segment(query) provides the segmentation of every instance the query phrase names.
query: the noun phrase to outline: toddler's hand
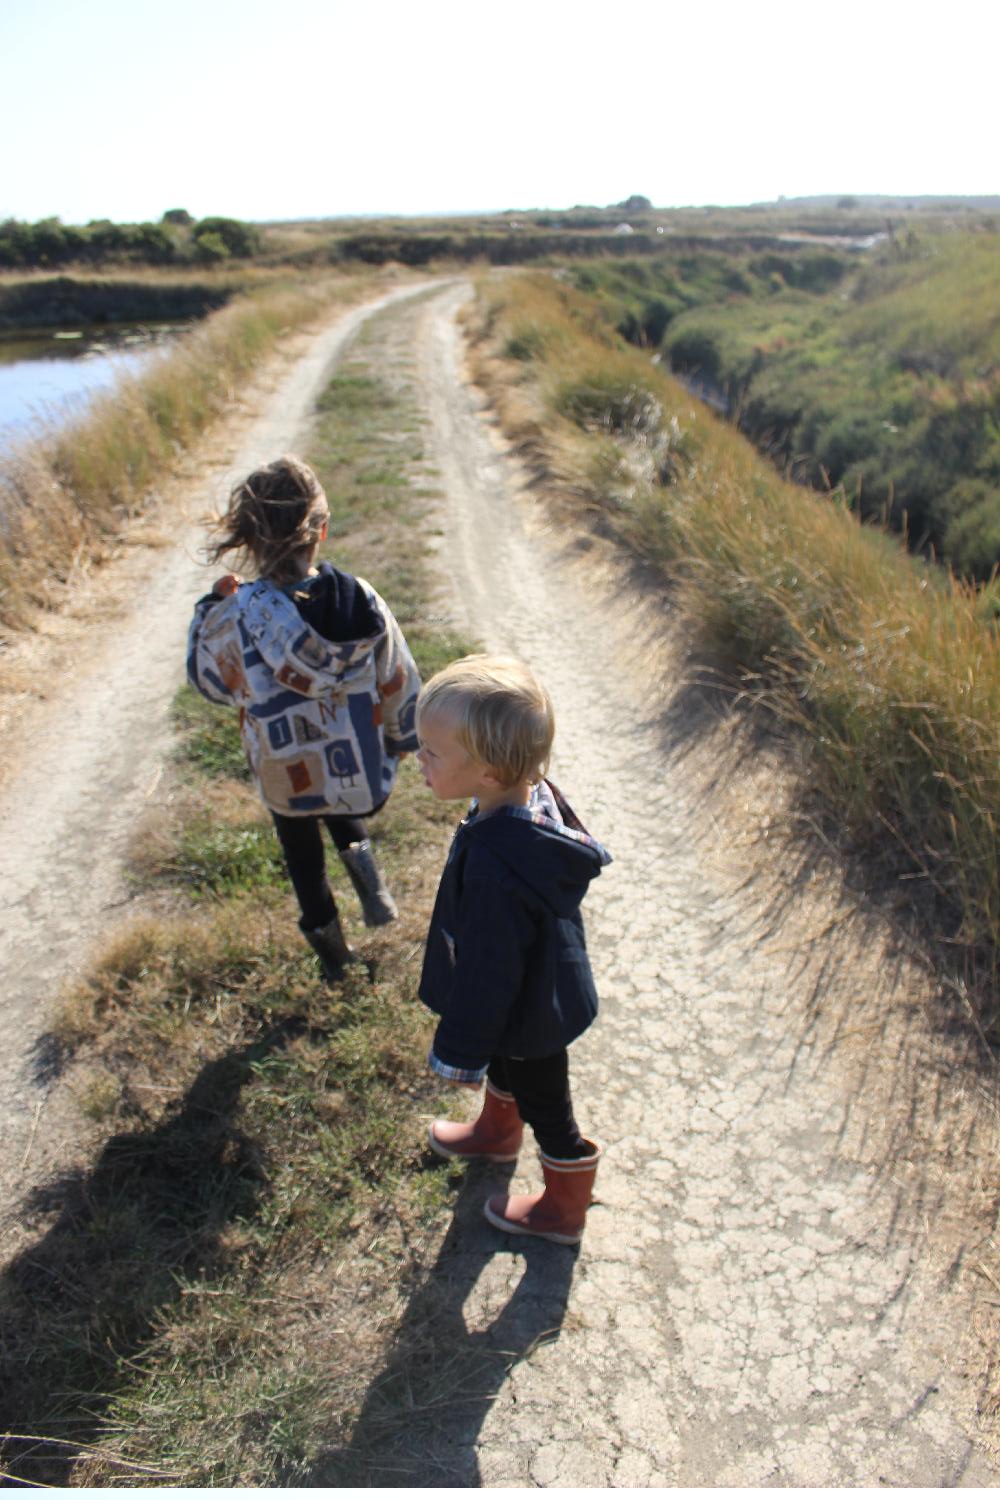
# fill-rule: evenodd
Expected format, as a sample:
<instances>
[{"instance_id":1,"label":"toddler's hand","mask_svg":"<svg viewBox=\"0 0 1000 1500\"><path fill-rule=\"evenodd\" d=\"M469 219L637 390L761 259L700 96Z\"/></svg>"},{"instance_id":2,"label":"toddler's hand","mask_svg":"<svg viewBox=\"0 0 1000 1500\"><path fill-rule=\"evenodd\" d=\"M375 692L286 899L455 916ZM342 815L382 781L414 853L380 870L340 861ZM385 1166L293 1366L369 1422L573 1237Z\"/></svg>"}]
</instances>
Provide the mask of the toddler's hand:
<instances>
[{"instance_id":1,"label":"toddler's hand","mask_svg":"<svg viewBox=\"0 0 1000 1500\"><path fill-rule=\"evenodd\" d=\"M235 592L243 580L240 575L230 573L223 576L213 584L212 592L221 596L225 597Z\"/></svg>"}]
</instances>

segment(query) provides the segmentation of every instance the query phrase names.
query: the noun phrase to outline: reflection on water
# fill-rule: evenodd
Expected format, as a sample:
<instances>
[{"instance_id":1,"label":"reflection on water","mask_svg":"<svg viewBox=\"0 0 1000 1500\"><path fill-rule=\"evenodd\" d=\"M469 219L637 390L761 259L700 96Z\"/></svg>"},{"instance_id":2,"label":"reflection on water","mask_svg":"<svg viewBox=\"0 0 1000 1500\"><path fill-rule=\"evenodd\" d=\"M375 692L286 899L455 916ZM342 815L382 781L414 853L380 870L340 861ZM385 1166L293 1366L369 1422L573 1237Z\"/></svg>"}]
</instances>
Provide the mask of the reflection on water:
<instances>
[{"instance_id":1,"label":"reflection on water","mask_svg":"<svg viewBox=\"0 0 1000 1500\"><path fill-rule=\"evenodd\" d=\"M7 447L42 424L51 425L83 410L92 395L111 386L122 372L134 373L144 367L169 338L179 332L179 325L143 325L102 328L31 331L0 333L0 450Z\"/></svg>"}]
</instances>

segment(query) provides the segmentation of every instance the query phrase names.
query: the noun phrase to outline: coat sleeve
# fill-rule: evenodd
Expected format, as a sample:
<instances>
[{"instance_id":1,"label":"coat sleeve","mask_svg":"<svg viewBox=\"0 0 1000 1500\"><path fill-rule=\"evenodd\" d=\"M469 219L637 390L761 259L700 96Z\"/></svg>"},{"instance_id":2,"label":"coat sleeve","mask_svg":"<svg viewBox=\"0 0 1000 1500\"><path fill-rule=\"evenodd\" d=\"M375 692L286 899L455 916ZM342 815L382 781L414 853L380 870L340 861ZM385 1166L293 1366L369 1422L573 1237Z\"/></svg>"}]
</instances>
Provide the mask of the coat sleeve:
<instances>
[{"instance_id":1,"label":"coat sleeve","mask_svg":"<svg viewBox=\"0 0 1000 1500\"><path fill-rule=\"evenodd\" d=\"M214 607L223 601L222 596L211 593L204 596L196 603L188 634L186 668L188 681L202 696L215 703L231 704L236 701L233 693L221 674L215 657L205 644L204 629L207 616Z\"/></svg>"},{"instance_id":2,"label":"coat sleeve","mask_svg":"<svg viewBox=\"0 0 1000 1500\"><path fill-rule=\"evenodd\" d=\"M444 1076L468 1082L482 1076L497 1050L523 986L524 975L538 936L537 919L511 881L505 879L502 868L492 859L480 857L468 860L454 936L455 960L452 990L438 1025L432 1048L431 1067Z\"/></svg>"},{"instance_id":3,"label":"coat sleeve","mask_svg":"<svg viewBox=\"0 0 1000 1500\"><path fill-rule=\"evenodd\" d=\"M421 684L419 673L400 626L385 601L369 585L375 606L385 623L385 631L375 650L375 660L378 691L381 702L386 749L391 755L417 751L418 745L415 728L415 707Z\"/></svg>"}]
</instances>

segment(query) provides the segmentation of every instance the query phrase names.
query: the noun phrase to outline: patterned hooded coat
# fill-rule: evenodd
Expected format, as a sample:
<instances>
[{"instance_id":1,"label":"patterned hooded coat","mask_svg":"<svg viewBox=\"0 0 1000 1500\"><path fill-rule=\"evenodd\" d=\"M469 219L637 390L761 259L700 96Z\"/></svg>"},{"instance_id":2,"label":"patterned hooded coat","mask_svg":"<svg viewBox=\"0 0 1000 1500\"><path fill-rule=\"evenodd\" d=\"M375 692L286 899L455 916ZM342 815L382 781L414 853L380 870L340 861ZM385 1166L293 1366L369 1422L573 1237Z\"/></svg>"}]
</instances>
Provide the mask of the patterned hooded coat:
<instances>
[{"instance_id":1,"label":"patterned hooded coat","mask_svg":"<svg viewBox=\"0 0 1000 1500\"><path fill-rule=\"evenodd\" d=\"M316 574L293 585L279 586L265 579L244 583L230 596L207 595L196 604L188 641L187 674L192 685L210 701L238 706L243 747L266 807L285 816L326 814L363 817L383 804L393 787L400 753L416 750L415 706L421 680L403 634L389 608L369 583L323 563Z\"/></svg>"}]
</instances>

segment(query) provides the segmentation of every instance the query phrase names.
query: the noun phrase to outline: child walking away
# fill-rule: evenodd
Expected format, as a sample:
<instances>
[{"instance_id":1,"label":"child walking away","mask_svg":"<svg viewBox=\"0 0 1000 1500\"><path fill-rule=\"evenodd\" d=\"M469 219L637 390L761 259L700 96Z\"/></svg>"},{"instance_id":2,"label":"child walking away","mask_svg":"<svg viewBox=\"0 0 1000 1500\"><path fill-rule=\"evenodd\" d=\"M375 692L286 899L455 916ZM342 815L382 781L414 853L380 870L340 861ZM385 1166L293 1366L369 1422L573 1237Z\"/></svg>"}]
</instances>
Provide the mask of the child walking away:
<instances>
[{"instance_id":1,"label":"child walking away","mask_svg":"<svg viewBox=\"0 0 1000 1500\"><path fill-rule=\"evenodd\" d=\"M214 563L233 551L249 559L258 578L251 582L229 573L195 607L188 640L187 674L194 687L212 702L238 705L243 745L263 802L271 812L301 911L300 928L318 956L326 980L337 982L353 954L345 939L327 877L321 827L325 823L358 896L367 926L393 921L398 912L374 857L363 818L382 807L393 787L399 756L416 749L414 714L420 679L401 630L388 607L368 582L315 559L327 532L329 513L326 496L313 471L297 458L286 456L254 472L232 490L227 511L213 526L218 539L208 552Z\"/></svg>"},{"instance_id":2,"label":"child walking away","mask_svg":"<svg viewBox=\"0 0 1000 1500\"><path fill-rule=\"evenodd\" d=\"M454 1083L487 1086L480 1116L471 1125L436 1119L430 1127L430 1146L441 1156L507 1162L517 1159L525 1121L531 1126L540 1149L544 1191L491 1197L484 1206L487 1219L500 1229L570 1244L580 1241L601 1152L596 1143L580 1134L570 1098L567 1046L593 1022L598 1001L585 946L580 900L611 855L584 829L556 787L544 778L554 735L554 715L547 693L527 665L511 658L477 655L454 662L425 684L417 704L418 757L426 783L439 799L474 799L453 840L433 910L420 987L421 1000L440 1017L428 1062L434 1071Z\"/></svg>"}]
</instances>

